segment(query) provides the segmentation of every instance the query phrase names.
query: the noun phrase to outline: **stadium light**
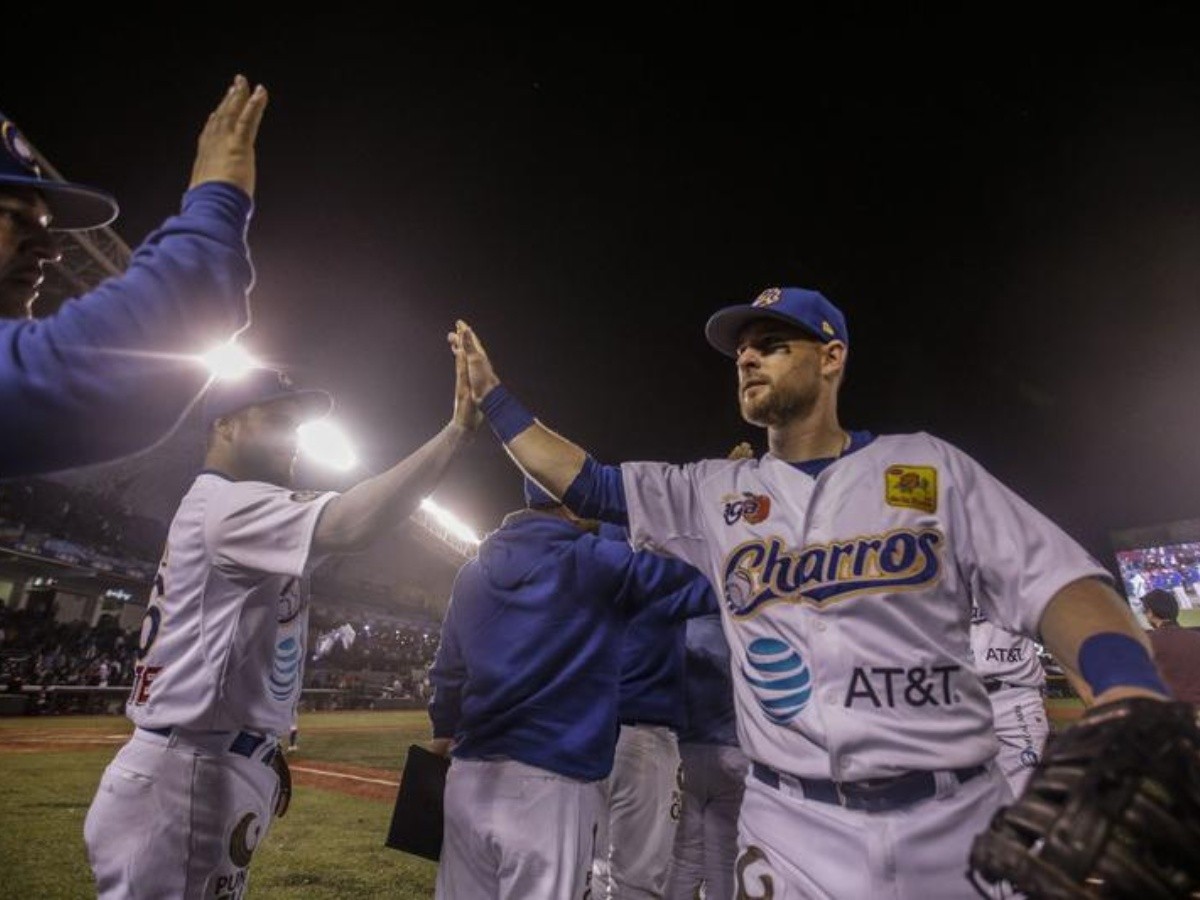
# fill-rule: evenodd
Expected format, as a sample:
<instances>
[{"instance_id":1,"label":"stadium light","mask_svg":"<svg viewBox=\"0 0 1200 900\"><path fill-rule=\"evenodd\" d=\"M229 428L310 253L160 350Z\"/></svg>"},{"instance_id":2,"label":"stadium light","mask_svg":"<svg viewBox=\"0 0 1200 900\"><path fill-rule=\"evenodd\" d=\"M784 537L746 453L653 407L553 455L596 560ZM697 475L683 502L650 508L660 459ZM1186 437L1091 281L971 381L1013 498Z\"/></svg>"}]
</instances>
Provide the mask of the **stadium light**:
<instances>
[{"instance_id":1,"label":"stadium light","mask_svg":"<svg viewBox=\"0 0 1200 900\"><path fill-rule=\"evenodd\" d=\"M468 526L448 511L441 507L428 497L421 501L421 507L435 519L449 532L464 541L476 545L480 544L481 540L472 528Z\"/></svg>"},{"instance_id":2,"label":"stadium light","mask_svg":"<svg viewBox=\"0 0 1200 900\"><path fill-rule=\"evenodd\" d=\"M340 471L348 471L357 465L358 459L349 438L341 428L326 418L303 424L299 427L299 440L301 452L319 463Z\"/></svg>"},{"instance_id":3,"label":"stadium light","mask_svg":"<svg viewBox=\"0 0 1200 900\"><path fill-rule=\"evenodd\" d=\"M232 340L215 347L203 354L201 358L214 378L223 379L235 379L243 376L252 369L260 367L260 363L256 360L239 344Z\"/></svg>"}]
</instances>

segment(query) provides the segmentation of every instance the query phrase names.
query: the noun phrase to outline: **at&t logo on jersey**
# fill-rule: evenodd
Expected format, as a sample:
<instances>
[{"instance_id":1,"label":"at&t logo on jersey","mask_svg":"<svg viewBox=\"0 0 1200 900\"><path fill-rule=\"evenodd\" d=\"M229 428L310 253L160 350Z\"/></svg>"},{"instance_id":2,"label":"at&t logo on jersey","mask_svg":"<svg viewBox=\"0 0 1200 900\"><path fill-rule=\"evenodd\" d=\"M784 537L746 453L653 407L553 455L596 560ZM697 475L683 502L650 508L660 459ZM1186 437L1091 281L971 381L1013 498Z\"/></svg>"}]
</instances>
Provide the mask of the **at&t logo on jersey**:
<instances>
[{"instance_id":1,"label":"at&t logo on jersey","mask_svg":"<svg viewBox=\"0 0 1200 900\"><path fill-rule=\"evenodd\" d=\"M785 642L772 638L759 638L750 642L747 648L747 659L742 671L766 717L776 725L785 725L797 716L807 705L812 695L811 673L800 654Z\"/></svg>"},{"instance_id":2,"label":"at&t logo on jersey","mask_svg":"<svg viewBox=\"0 0 1200 900\"><path fill-rule=\"evenodd\" d=\"M300 644L295 637L287 637L276 646L271 673L268 682L268 690L274 698L282 702L289 700L292 696L299 678L303 660L303 652Z\"/></svg>"},{"instance_id":3,"label":"at&t logo on jersey","mask_svg":"<svg viewBox=\"0 0 1200 900\"><path fill-rule=\"evenodd\" d=\"M820 605L863 593L922 589L935 583L941 576L940 548L945 538L939 530L930 528L917 531L902 529L848 541L809 545L792 551L777 537L747 541L732 549L726 558L723 574L725 602L735 618L749 617L768 603L777 601L806 602Z\"/></svg>"},{"instance_id":4,"label":"at&t logo on jersey","mask_svg":"<svg viewBox=\"0 0 1200 900\"><path fill-rule=\"evenodd\" d=\"M892 709L898 706L917 707L954 705L962 699L955 689L953 676L963 669L959 664L907 667L897 666L855 666L843 705L848 708L860 705Z\"/></svg>"},{"instance_id":5,"label":"at&t logo on jersey","mask_svg":"<svg viewBox=\"0 0 1200 900\"><path fill-rule=\"evenodd\" d=\"M763 522L770 515L771 503L770 498L765 495L756 495L749 492L743 492L742 494L723 497L723 517L726 525L733 525L740 520L752 525Z\"/></svg>"}]
</instances>

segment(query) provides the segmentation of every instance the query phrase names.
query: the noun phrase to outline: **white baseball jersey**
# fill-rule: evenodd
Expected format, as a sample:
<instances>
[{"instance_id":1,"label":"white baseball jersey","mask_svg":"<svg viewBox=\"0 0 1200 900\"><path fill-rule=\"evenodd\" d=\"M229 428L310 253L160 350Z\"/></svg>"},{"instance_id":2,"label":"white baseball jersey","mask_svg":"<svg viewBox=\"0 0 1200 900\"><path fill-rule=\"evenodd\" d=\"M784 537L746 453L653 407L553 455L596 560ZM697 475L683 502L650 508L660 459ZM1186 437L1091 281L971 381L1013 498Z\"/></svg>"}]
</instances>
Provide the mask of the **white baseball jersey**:
<instances>
[{"instance_id":1,"label":"white baseball jersey","mask_svg":"<svg viewBox=\"0 0 1200 900\"><path fill-rule=\"evenodd\" d=\"M982 678L1002 680L1006 685L1039 688L1045 684L1045 671L1039 659L1037 645L1033 639L1006 629L991 620L983 610L977 606L972 609L971 646L977 672Z\"/></svg>"},{"instance_id":2,"label":"white baseball jersey","mask_svg":"<svg viewBox=\"0 0 1200 900\"><path fill-rule=\"evenodd\" d=\"M681 466L630 462L621 466L633 544L678 556L708 574L724 601L724 627L731 650L740 745L750 758L791 774L844 781L890 776L905 770L963 768L985 762L997 752L990 703L972 664L968 635L973 595L989 615L1025 634L1034 635L1045 605L1061 587L1084 576L1109 577L1106 570L1069 537L960 450L926 433L884 436L832 463L815 478L770 454L759 460L712 460Z\"/></svg>"},{"instance_id":3,"label":"white baseball jersey","mask_svg":"<svg viewBox=\"0 0 1200 900\"><path fill-rule=\"evenodd\" d=\"M127 713L136 725L148 728L176 727L201 731L249 730L281 736L288 733L301 690L308 622L307 576L317 562L310 554L311 541L321 510L337 494L301 492L257 481L236 482L207 471L199 475L174 516L139 639L138 658Z\"/></svg>"}]
</instances>

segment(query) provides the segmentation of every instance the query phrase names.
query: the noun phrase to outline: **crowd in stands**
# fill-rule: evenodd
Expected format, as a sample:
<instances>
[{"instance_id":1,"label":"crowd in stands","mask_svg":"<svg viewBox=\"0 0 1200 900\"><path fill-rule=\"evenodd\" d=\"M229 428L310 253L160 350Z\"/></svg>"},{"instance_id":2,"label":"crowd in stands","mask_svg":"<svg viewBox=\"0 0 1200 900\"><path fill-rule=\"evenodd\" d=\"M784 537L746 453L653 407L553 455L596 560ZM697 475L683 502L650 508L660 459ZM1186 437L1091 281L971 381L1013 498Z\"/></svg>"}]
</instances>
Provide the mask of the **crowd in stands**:
<instances>
[{"instance_id":1,"label":"crowd in stands","mask_svg":"<svg viewBox=\"0 0 1200 900\"><path fill-rule=\"evenodd\" d=\"M437 600L416 584L400 590L346 577L346 572L318 572L314 578L305 687L340 689L364 696L424 699L428 687L424 675L438 647ZM45 479L29 478L0 482L0 545L74 565L119 572L149 583L165 540L166 524L123 509L118 501ZM132 685L138 630L120 628L114 616L102 613L95 628L82 621L56 622L51 605L14 610L0 603L0 690L19 691L23 686L116 687Z\"/></svg>"},{"instance_id":2,"label":"crowd in stands","mask_svg":"<svg viewBox=\"0 0 1200 900\"><path fill-rule=\"evenodd\" d=\"M166 526L154 519L134 514L109 498L84 492L56 482L43 479L22 479L0 482L0 545L76 565L85 565L103 571L114 571L131 577L152 578L165 540Z\"/></svg>"},{"instance_id":3,"label":"crowd in stands","mask_svg":"<svg viewBox=\"0 0 1200 900\"><path fill-rule=\"evenodd\" d=\"M312 610L305 687L348 690L356 693L424 699L426 687L424 675L437 649L438 624L395 617L385 618L349 616L332 609ZM56 686L130 686L138 637L135 630L119 628L111 615L103 614L94 628L81 621L60 623L44 610L12 610L0 604L0 688L15 692L25 685ZM322 642L321 637L340 631L337 639ZM354 638L345 640L347 624Z\"/></svg>"},{"instance_id":4,"label":"crowd in stands","mask_svg":"<svg viewBox=\"0 0 1200 900\"><path fill-rule=\"evenodd\" d=\"M0 606L0 683L12 692L24 685L107 686L131 685L137 638L136 632L119 628L112 616L102 615L94 628L81 621L66 623L57 622L43 611L13 610Z\"/></svg>"},{"instance_id":5,"label":"crowd in stands","mask_svg":"<svg viewBox=\"0 0 1200 900\"><path fill-rule=\"evenodd\" d=\"M316 688L337 688L373 692L378 688L388 696L422 698L426 689L424 675L437 650L439 627L435 622L400 617L346 616L333 609L314 609L310 615L309 661L306 672L306 686ZM347 639L347 624L354 637Z\"/></svg>"}]
</instances>

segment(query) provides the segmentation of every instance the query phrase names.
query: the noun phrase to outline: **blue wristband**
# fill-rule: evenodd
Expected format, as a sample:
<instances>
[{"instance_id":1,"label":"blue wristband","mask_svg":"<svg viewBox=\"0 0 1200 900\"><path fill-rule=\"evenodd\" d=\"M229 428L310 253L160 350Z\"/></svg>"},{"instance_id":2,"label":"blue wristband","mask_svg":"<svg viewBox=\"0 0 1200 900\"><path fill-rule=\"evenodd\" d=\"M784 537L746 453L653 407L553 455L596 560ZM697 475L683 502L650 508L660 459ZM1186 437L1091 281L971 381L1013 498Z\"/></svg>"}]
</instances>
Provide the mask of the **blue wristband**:
<instances>
[{"instance_id":1,"label":"blue wristband","mask_svg":"<svg viewBox=\"0 0 1200 900\"><path fill-rule=\"evenodd\" d=\"M1170 697L1170 692L1163 683L1152 659L1144 646L1132 636L1120 633L1106 632L1091 636L1081 644L1078 654L1078 662L1081 675L1096 696L1113 687L1135 687L1148 689Z\"/></svg>"},{"instance_id":2,"label":"blue wristband","mask_svg":"<svg viewBox=\"0 0 1200 900\"><path fill-rule=\"evenodd\" d=\"M480 408L493 431L502 443L506 444L533 425L536 421L531 413L501 384L490 390L480 403Z\"/></svg>"}]
</instances>

